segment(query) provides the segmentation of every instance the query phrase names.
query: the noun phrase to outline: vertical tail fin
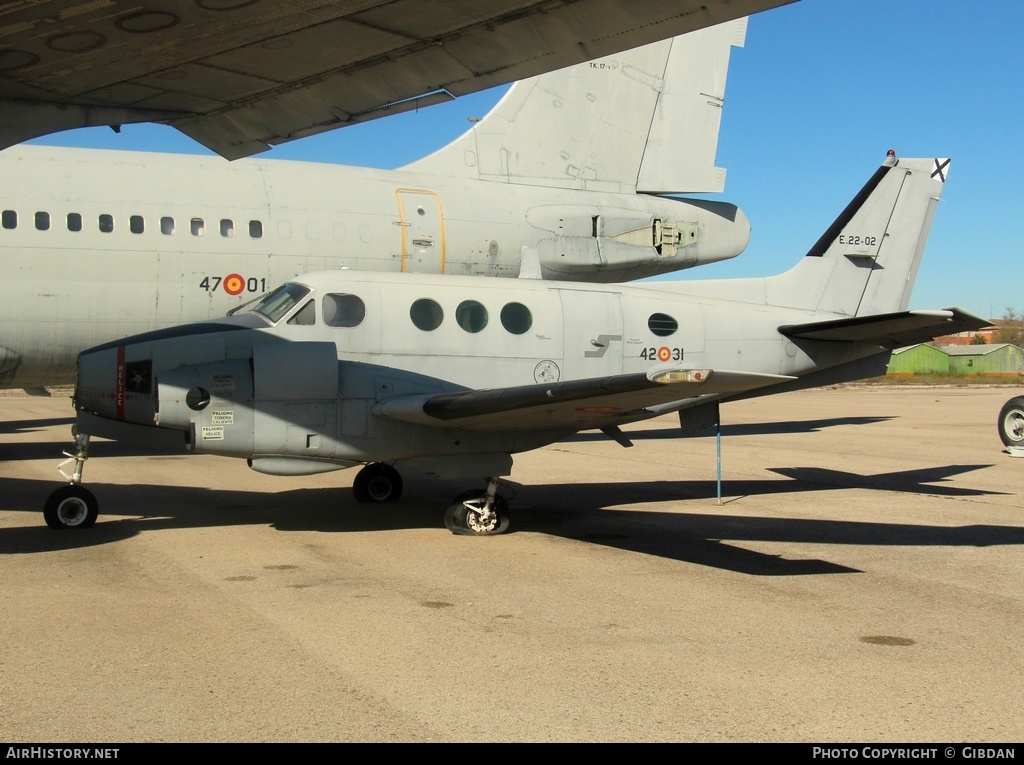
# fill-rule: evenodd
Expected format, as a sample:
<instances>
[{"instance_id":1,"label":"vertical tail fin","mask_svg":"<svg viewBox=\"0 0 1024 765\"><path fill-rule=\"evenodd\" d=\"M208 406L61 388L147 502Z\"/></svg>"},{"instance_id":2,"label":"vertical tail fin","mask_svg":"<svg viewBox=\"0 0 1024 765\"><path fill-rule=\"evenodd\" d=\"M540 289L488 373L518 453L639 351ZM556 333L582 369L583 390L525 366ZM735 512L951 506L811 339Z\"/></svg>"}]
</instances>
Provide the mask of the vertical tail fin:
<instances>
[{"instance_id":1,"label":"vertical tail fin","mask_svg":"<svg viewBox=\"0 0 1024 765\"><path fill-rule=\"evenodd\" d=\"M885 162L801 261L787 273L766 280L767 302L846 316L863 316L906 310L936 206L946 178L949 159L897 159L891 151Z\"/></svg>"},{"instance_id":2,"label":"vertical tail fin","mask_svg":"<svg viewBox=\"0 0 1024 765\"><path fill-rule=\"evenodd\" d=\"M719 192L724 188L725 170L714 166L730 49L744 43L746 19L740 19L516 83L494 109L469 131L436 152L401 169L508 183L631 193L637 190L656 193Z\"/></svg>"}]
</instances>

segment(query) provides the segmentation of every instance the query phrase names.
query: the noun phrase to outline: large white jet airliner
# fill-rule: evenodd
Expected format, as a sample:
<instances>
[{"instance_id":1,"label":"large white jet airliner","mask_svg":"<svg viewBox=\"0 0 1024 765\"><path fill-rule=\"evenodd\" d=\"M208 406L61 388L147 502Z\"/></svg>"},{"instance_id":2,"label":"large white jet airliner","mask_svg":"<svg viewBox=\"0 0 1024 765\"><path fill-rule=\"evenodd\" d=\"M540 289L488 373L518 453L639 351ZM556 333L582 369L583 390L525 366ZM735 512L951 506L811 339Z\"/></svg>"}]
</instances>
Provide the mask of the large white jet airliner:
<instances>
[{"instance_id":1,"label":"large white jet airliner","mask_svg":"<svg viewBox=\"0 0 1024 765\"><path fill-rule=\"evenodd\" d=\"M395 171L278 161L242 160L230 164L219 158L20 146L0 152L0 251L6 274L0 285L0 386L32 388L71 382L78 350L130 334L219 315L299 274L327 268L505 276L530 276L597 282L625 281L734 257L747 245L750 225L738 207L722 202L672 198L666 194L720 192L725 171L713 166L730 48L742 44L747 23L743 19L517 83L490 113L464 135L432 155Z\"/></svg>"}]
</instances>

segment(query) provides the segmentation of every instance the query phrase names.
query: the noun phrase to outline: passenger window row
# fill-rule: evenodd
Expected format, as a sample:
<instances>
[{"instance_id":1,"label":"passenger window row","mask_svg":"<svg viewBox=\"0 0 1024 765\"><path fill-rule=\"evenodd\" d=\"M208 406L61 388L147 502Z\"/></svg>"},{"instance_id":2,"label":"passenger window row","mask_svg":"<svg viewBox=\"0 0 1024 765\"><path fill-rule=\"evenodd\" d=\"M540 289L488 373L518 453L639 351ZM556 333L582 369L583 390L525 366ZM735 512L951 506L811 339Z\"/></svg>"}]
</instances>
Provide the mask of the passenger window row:
<instances>
[{"instance_id":1,"label":"passenger window row","mask_svg":"<svg viewBox=\"0 0 1024 765\"><path fill-rule=\"evenodd\" d=\"M415 301L410 308L410 318L415 326L422 331L434 331L444 322L444 311L436 301L428 298L422 298ZM475 300L464 300L456 307L455 322L466 332L475 333L482 331L488 325L489 315L486 306ZM526 333L532 326L532 314L527 307L517 302L505 303L499 314L500 321L505 330L512 334L520 335Z\"/></svg>"},{"instance_id":2,"label":"passenger window row","mask_svg":"<svg viewBox=\"0 0 1024 765\"><path fill-rule=\"evenodd\" d=\"M18 212L8 209L0 212L0 225L7 230L15 230L18 226ZM51 227L51 216L49 212L37 211L34 215L34 228L40 231L48 231ZM112 214L100 214L97 219L98 230L102 233L112 233L115 229L115 220ZM145 233L146 225L144 217L140 215L131 215L128 219L128 230L135 235ZM81 214L73 212L66 215L67 230L73 232L83 231L83 218ZM188 229L193 236L203 236L206 232L206 224L203 218L190 218ZM235 232L234 220L222 218L219 222L219 235L226 238L233 237ZM260 219L248 220L248 233L250 238L258 239L263 237L263 223ZM176 232L175 218L168 216L160 217L160 232L165 235L172 235Z\"/></svg>"},{"instance_id":3,"label":"passenger window row","mask_svg":"<svg viewBox=\"0 0 1024 765\"><path fill-rule=\"evenodd\" d=\"M331 327L356 327L362 323L366 314L364 301L358 296L353 294L326 294L322 299L322 314L324 323ZM431 332L440 327L445 317L443 307L436 301L429 298L421 298L413 302L409 311L410 320L420 331ZM486 306L475 300L464 300L456 307L455 320L459 327L470 333L478 333L488 325L489 316ZM522 335L532 328L532 312L524 305L516 301L504 304L499 314L500 321L505 330L512 334ZM673 316L658 312L648 316L648 328L655 336L666 337L673 335L678 330L678 322ZM287 323L295 325L314 325L316 320L315 300L310 300ZM297 302L299 298L293 298L286 304L289 308ZM286 311L282 311L277 314L278 319ZM282 288L276 295L287 292ZM271 302L273 295L263 303Z\"/></svg>"},{"instance_id":4,"label":"passenger window row","mask_svg":"<svg viewBox=\"0 0 1024 765\"><path fill-rule=\"evenodd\" d=\"M364 301L355 294L327 294L321 299L323 322L329 327L357 327L363 322L366 313ZM430 332L440 327L444 320L444 312L440 304L430 298L420 298L413 303L409 313L412 323L420 330ZM465 332L474 333L482 331L488 324L489 314L485 306L476 300L464 300L456 308L455 321ZM509 333L519 335L526 333L532 326L532 315L529 309L520 303L511 302L504 305L499 314L501 324ZM289 325L313 325L315 321L315 301L311 300L289 319ZM274 321L285 312L272 310L269 306L285 303L279 300L275 302L275 296L287 292L285 287L267 298L255 310ZM298 300L292 297L287 304L290 308Z\"/></svg>"},{"instance_id":5,"label":"passenger window row","mask_svg":"<svg viewBox=\"0 0 1024 765\"><path fill-rule=\"evenodd\" d=\"M365 303L358 295L347 293L327 293L320 299L323 323L330 327L358 327L366 317ZM263 298L252 310L275 323L288 314L309 295L310 289L299 284L287 283ZM445 319L444 308L436 301L429 298L420 298L411 303L409 317L415 327L424 332L431 332L440 327ZM489 319L488 309L477 300L468 299L460 302L455 311L455 321L462 330L477 334L487 326ZM530 308L518 302L507 302L498 315L505 330L511 334L522 335L531 330L533 319ZM678 321L670 315L656 311L648 316L648 329L659 338L673 335L679 328ZM316 299L310 299L288 319L288 324L310 326L317 322ZM658 357L663 361L669 360L661 357L661 351L672 352L664 347L658 351Z\"/></svg>"}]
</instances>

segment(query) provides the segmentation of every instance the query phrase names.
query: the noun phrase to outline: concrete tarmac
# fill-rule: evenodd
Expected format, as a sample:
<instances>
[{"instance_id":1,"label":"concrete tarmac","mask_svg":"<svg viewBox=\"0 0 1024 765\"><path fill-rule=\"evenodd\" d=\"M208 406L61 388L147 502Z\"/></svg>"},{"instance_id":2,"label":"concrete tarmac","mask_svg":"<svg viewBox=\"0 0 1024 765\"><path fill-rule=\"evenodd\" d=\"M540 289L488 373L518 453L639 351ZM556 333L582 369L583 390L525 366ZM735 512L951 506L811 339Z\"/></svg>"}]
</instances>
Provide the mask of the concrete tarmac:
<instances>
[{"instance_id":1,"label":"concrete tarmac","mask_svg":"<svg viewBox=\"0 0 1024 765\"><path fill-rule=\"evenodd\" d=\"M42 522L42 501L62 480L54 468L71 441L68 399L0 397L0 740L11 742L195 742L218 741L407 742L553 741L1012 742L1024 741L1024 555L1024 461L1004 454L994 423L1001 405L1019 389L849 387L781 395L723 406L722 503L717 501L715 438L676 438L672 416L625 428L636 444L628 450L594 432L518 457L506 493L514 514L512 534L485 539L451 535L443 526L442 509L461 490L483 486L407 477L405 496L393 505L359 505L349 493L353 470L302 478L276 478L251 472L242 461L195 455L134 454L123 445L96 442L83 477L100 502L100 519L90 530L52 531Z\"/></svg>"}]
</instances>

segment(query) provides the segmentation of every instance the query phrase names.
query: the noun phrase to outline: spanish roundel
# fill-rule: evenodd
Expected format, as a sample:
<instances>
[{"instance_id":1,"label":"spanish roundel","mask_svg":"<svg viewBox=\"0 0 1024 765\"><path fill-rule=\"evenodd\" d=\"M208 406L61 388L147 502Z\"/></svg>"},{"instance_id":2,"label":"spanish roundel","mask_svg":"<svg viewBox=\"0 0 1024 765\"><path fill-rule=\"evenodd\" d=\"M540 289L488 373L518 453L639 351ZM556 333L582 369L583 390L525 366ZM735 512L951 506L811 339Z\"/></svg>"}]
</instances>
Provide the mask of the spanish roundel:
<instances>
[{"instance_id":1,"label":"spanish roundel","mask_svg":"<svg viewBox=\"0 0 1024 765\"><path fill-rule=\"evenodd\" d=\"M669 348L664 346L659 348L657 355L660 362L666 362L670 360L671 356L671 352Z\"/></svg>"},{"instance_id":2,"label":"spanish roundel","mask_svg":"<svg viewBox=\"0 0 1024 765\"><path fill-rule=\"evenodd\" d=\"M223 285L225 292L233 296L238 295L245 289L245 281L243 277L236 273L232 273L224 278Z\"/></svg>"}]
</instances>

